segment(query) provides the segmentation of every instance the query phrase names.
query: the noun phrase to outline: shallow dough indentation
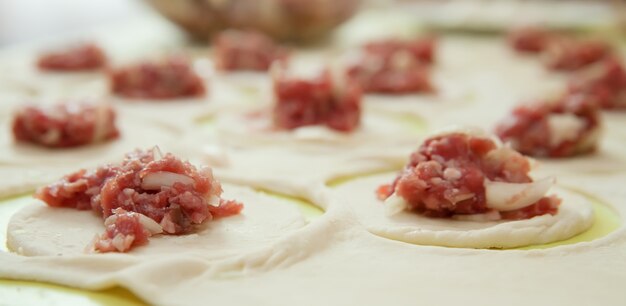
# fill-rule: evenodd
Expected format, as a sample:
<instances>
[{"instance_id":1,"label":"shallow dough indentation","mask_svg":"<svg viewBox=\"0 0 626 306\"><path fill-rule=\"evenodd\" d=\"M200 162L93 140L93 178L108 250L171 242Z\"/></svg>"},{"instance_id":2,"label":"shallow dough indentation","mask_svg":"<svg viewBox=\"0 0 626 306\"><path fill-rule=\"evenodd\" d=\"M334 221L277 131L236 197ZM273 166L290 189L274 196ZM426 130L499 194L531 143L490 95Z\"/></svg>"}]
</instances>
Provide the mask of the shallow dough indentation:
<instances>
[{"instance_id":1,"label":"shallow dough indentation","mask_svg":"<svg viewBox=\"0 0 626 306\"><path fill-rule=\"evenodd\" d=\"M383 174L357 179L339 186L332 193L332 205L345 205L354 210L360 221L370 232L379 236L391 239L415 244L467 248L510 248L554 242L572 237L588 229L593 224L593 212L592 205L584 198L562 189L556 189L556 194L564 200L555 216L545 215L525 220L512 221L480 222L461 221L448 219L429 218L410 212L404 212L392 217L387 217L384 212L383 203L376 198L375 191L377 187L393 180L394 174Z\"/></svg>"},{"instance_id":2,"label":"shallow dough indentation","mask_svg":"<svg viewBox=\"0 0 626 306\"><path fill-rule=\"evenodd\" d=\"M180 236L160 235L152 237L147 245L131 250L130 254L150 256L155 255L199 255L213 259L218 259L241 254L266 245L279 238L305 226L306 222L299 210L292 204L284 200L258 193L251 189L230 185L224 185L224 199L235 199L244 203L244 209L241 214L211 221L199 227L195 233ZM84 254L87 247L95 235L104 232L103 220L93 212L62 208L51 208L40 202L36 202L25 207L11 218L8 226L7 243L10 250L26 256L63 256Z\"/></svg>"}]
</instances>

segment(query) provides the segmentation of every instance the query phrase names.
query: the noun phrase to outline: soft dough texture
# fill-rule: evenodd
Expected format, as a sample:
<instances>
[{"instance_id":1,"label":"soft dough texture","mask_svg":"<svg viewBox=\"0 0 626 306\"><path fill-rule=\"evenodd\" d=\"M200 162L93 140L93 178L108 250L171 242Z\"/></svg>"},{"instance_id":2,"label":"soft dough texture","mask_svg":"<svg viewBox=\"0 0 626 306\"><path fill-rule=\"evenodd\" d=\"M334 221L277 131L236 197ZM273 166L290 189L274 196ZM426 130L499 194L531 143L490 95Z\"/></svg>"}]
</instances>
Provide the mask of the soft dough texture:
<instances>
[{"instance_id":1,"label":"soft dough texture","mask_svg":"<svg viewBox=\"0 0 626 306\"><path fill-rule=\"evenodd\" d=\"M280 237L303 227L306 223L296 206L285 201L260 194L251 189L232 185L224 185L224 199L235 199L244 203L245 207L240 215L209 221L198 228L197 232L185 235L158 235L151 238L148 244L132 250L130 254L151 256L169 254L200 254L214 258L219 258L237 255L249 249L262 246ZM104 232L103 219L91 211L82 211L64 208L52 208L34 199L32 203L13 216L9 223L8 229L7 244L10 250L26 256L65 256L85 254L87 247L96 234Z\"/></svg>"},{"instance_id":2,"label":"soft dough texture","mask_svg":"<svg viewBox=\"0 0 626 306\"><path fill-rule=\"evenodd\" d=\"M623 288L626 280L626 230L625 226L595 241L540 250L495 250L450 248L409 244L380 237L369 232L359 213L359 202L349 205L334 201L325 206L325 215L300 228L291 228L282 236L266 237L252 244L246 239L241 249L226 250L216 246L208 246L193 255L183 252L166 256L136 256L132 254L98 254L58 256L24 256L0 251L0 278L49 282L94 290L119 286L125 287L151 305L191 305L202 303L221 305L442 305L591 305L623 306L626 295ZM445 67L441 79L454 79L461 88L441 99L448 100L461 91L454 101L441 101L427 98L416 104L412 95L399 99L392 97L378 97L377 109L396 110L399 114L412 112L432 120L432 127L458 120L489 127L515 103L532 95L544 95L543 85L546 75L537 61L510 56L503 41L484 37L471 39L452 37L444 39L440 64ZM303 173L297 159L283 164L277 151L268 150L260 156L230 158L231 167L221 172L236 181L256 186L282 186L295 194L314 193L318 185L297 184L297 188L287 188L292 181L304 181L322 170L314 163L302 164L306 174L297 177L287 175L293 172ZM171 29L158 19L151 19L138 28L120 23L120 30L105 33L111 42L119 41L118 56L141 47L147 54L163 47L162 40L171 40ZM569 173L558 181L601 198L612 205L622 217L626 214L626 189L622 187L626 175L606 173L575 179ZM377 152L350 152L336 163L325 166L326 172L362 173L363 168L385 160L401 166L420 140L416 139L406 152L387 154L397 147L377 146ZM243 201L247 204L243 215L219 222L245 222L249 207L262 201ZM349 156L363 161L354 164L354 171L346 171ZM135 250L141 255L161 241L153 241L150 245ZM281 211L281 216L273 216L272 221L282 225L282 212L291 216L291 210ZM138 114L155 105L144 103L135 107ZM223 237L231 237L229 232L211 237L216 244ZM186 120L178 111L165 119ZM381 23L367 21L366 28L382 28ZM96 218L89 212L74 212L89 219ZM555 165L554 171L561 173L567 165ZM319 152L320 158L336 156L328 152ZM225 256L236 250L237 255L216 259L211 256ZM374 192L369 189L363 197L374 198ZM178 105L172 104L162 108L175 111ZM276 164L281 165L275 173L267 173ZM252 236L259 228L247 228ZM264 174L278 176L271 181ZM257 171L256 177L250 178L252 171ZM11 174L0 179L6 181Z\"/></svg>"},{"instance_id":3,"label":"soft dough texture","mask_svg":"<svg viewBox=\"0 0 626 306\"><path fill-rule=\"evenodd\" d=\"M425 217L415 213L405 211L391 217L386 216L384 212L384 204L376 198L375 191L378 186L393 179L393 176L386 174L357 179L340 186L334 191L331 200L337 205L345 205L354 210L359 220L371 232L382 237L417 244L453 247L476 248L509 248L548 243L569 238L589 228L593 222L593 213L591 204L586 199L561 189L556 189L556 193L563 201L556 215L544 215L525 220L489 222L477 222Z\"/></svg>"}]
</instances>

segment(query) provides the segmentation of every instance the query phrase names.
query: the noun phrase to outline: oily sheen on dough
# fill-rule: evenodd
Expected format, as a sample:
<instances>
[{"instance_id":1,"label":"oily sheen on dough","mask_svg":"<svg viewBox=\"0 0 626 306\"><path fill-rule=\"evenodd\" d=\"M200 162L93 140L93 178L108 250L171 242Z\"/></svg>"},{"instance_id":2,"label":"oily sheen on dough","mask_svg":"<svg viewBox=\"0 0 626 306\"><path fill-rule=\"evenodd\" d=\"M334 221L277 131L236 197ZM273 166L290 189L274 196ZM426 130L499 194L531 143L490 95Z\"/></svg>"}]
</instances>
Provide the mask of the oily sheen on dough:
<instances>
[{"instance_id":1,"label":"oily sheen on dough","mask_svg":"<svg viewBox=\"0 0 626 306\"><path fill-rule=\"evenodd\" d=\"M177 236L171 235L158 235L151 237L147 245L138 247L129 253L134 256L169 256L177 254L201 254L215 258L220 258L238 255L250 249L257 248L303 227L306 223L296 206L280 199L260 194L251 189L232 185L224 185L224 199L235 199L244 203L244 209L240 215L210 221L200 226L195 233ZM37 200L33 200L32 204L25 207L11 218L8 227L7 244L10 250L25 256L69 256L86 254L86 248L95 236L104 232L104 221L92 211L82 211L66 208L52 208Z\"/></svg>"},{"instance_id":2,"label":"oily sheen on dough","mask_svg":"<svg viewBox=\"0 0 626 306\"><path fill-rule=\"evenodd\" d=\"M556 189L556 193L563 201L556 215L545 215L525 220L488 222L468 221L424 217L414 213L405 211L390 217L385 215L383 202L376 198L375 191L378 186L392 181L394 175L385 174L356 179L338 187L333 193L331 200L337 205L345 205L354 210L359 221L371 232L382 237L414 244L469 248L510 248L554 242L572 237L588 229L593 224L593 213L592 206L586 199L561 189Z\"/></svg>"}]
</instances>

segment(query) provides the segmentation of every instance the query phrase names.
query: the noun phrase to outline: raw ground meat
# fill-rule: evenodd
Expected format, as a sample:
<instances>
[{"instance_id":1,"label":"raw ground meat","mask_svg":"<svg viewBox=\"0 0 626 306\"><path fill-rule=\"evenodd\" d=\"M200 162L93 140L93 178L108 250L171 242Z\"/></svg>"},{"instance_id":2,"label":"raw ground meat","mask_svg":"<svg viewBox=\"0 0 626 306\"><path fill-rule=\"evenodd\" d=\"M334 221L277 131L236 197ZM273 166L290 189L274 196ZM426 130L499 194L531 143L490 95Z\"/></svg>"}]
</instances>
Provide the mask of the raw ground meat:
<instances>
[{"instance_id":1,"label":"raw ground meat","mask_svg":"<svg viewBox=\"0 0 626 306\"><path fill-rule=\"evenodd\" d=\"M332 129L344 132L349 132L357 128L360 123L361 109L361 90L357 84L342 76L334 77L327 69L317 77L310 79L306 79L288 76L281 72L276 73L274 79L274 89L276 100L273 112L274 126L283 129L293 129L304 126L313 125L325 125Z\"/></svg>"},{"instance_id":2,"label":"raw ground meat","mask_svg":"<svg viewBox=\"0 0 626 306\"><path fill-rule=\"evenodd\" d=\"M150 218L167 234L183 234L192 231L194 226L218 217L224 217L238 214L244 206L239 202L220 199L222 191L221 184L213 177L211 169L207 167L198 169L188 162L180 160L171 154L161 155L157 148L148 151L137 150L128 154L120 165L106 165L92 171L81 170L65 177L60 181L39 189L35 196L51 206L73 207L79 209L92 209L106 219L112 216L118 209ZM124 231L117 230L102 236L104 240L113 239L118 234L126 235L128 231L136 232L131 225L127 225ZM110 248L103 247L101 251L106 251ZM107 245L111 243L101 242Z\"/></svg>"},{"instance_id":3,"label":"raw ground meat","mask_svg":"<svg viewBox=\"0 0 626 306\"><path fill-rule=\"evenodd\" d=\"M195 97L204 95L206 90L203 79L194 72L188 60L180 57L170 57L158 62L145 62L137 65L125 67L113 70L109 74L112 91L116 94L126 98L137 99L166 99Z\"/></svg>"},{"instance_id":4,"label":"raw ground meat","mask_svg":"<svg viewBox=\"0 0 626 306\"><path fill-rule=\"evenodd\" d=\"M259 32L249 31L227 30L217 35L213 42L215 53L214 57L216 67L221 70L233 71L236 70L246 70L267 71L275 60L284 60L287 56L287 51L283 48L275 44L271 38Z\"/></svg>"},{"instance_id":5,"label":"raw ground meat","mask_svg":"<svg viewBox=\"0 0 626 306\"><path fill-rule=\"evenodd\" d=\"M548 41L553 34L543 29L538 28L534 27L525 27L521 28L515 29L508 34L508 40L511 47L517 51L528 53L540 53L545 50L547 45Z\"/></svg>"},{"instance_id":6,"label":"raw ground meat","mask_svg":"<svg viewBox=\"0 0 626 306\"><path fill-rule=\"evenodd\" d=\"M383 185L377 191L379 198L384 199L395 193L408 203L406 209L429 217L451 217L455 215L464 215L488 213L493 210L487 205L484 183L485 179L492 181L515 183L528 183L533 180L529 177L530 165L528 159L511 149L499 147L492 139L454 132L429 138L411 156L408 164L391 185ZM560 200L552 197L546 197L524 208L501 213L501 217L507 219L525 219L544 214L556 214Z\"/></svg>"},{"instance_id":7,"label":"raw ground meat","mask_svg":"<svg viewBox=\"0 0 626 306\"><path fill-rule=\"evenodd\" d=\"M369 43L364 46L361 54L355 63L350 64L347 70L348 75L358 83L365 92L398 94L435 91L430 80L430 64L434 61L436 42L435 38L429 37L411 41L389 40Z\"/></svg>"},{"instance_id":8,"label":"raw ground meat","mask_svg":"<svg viewBox=\"0 0 626 306\"><path fill-rule=\"evenodd\" d=\"M578 74L573 76L569 83L569 93L584 95L588 98L594 100L601 108L608 109L622 109L626 108L626 72L619 58L611 57L603 61Z\"/></svg>"},{"instance_id":9,"label":"raw ground meat","mask_svg":"<svg viewBox=\"0 0 626 306\"><path fill-rule=\"evenodd\" d=\"M117 138L120 134L115 124L115 112L111 106L103 103L97 104L77 102L70 102L47 106L39 106L31 105L25 106L18 110L13 121L12 130L16 141L27 142L52 148L77 147L105 141Z\"/></svg>"},{"instance_id":10,"label":"raw ground meat","mask_svg":"<svg viewBox=\"0 0 626 306\"><path fill-rule=\"evenodd\" d=\"M512 30L508 36L509 45L518 52L540 54L545 64L549 69L561 71L572 71L580 69L602 60L611 54L612 50L611 46L605 42L599 40L579 37L576 37L570 34L551 31L535 27L526 27Z\"/></svg>"},{"instance_id":11,"label":"raw ground meat","mask_svg":"<svg viewBox=\"0 0 626 306\"><path fill-rule=\"evenodd\" d=\"M107 62L106 56L103 50L95 44L83 44L63 50L50 52L42 54L38 60L37 64L40 69L51 71L78 71L93 70L103 68Z\"/></svg>"},{"instance_id":12,"label":"raw ground meat","mask_svg":"<svg viewBox=\"0 0 626 306\"><path fill-rule=\"evenodd\" d=\"M548 45L543 54L544 62L548 68L556 70L573 71L587 66L602 60L610 54L611 48L607 43L600 41L588 39L577 39L566 37L562 37L551 40Z\"/></svg>"},{"instance_id":13,"label":"raw ground meat","mask_svg":"<svg viewBox=\"0 0 626 306\"><path fill-rule=\"evenodd\" d=\"M583 95L567 95L558 101L553 102L533 103L518 106L512 112L496 126L496 134L504 141L509 143L515 149L524 154L541 157L567 157L591 152L595 150L597 144L600 127L600 113L594 101ZM563 121L564 118L568 123L562 123L560 128L556 128L556 120Z\"/></svg>"},{"instance_id":14,"label":"raw ground meat","mask_svg":"<svg viewBox=\"0 0 626 306\"><path fill-rule=\"evenodd\" d=\"M141 215L133 212L128 212L120 208L114 210L113 218L106 218L105 223L106 229L104 233L94 239L94 249L100 252L124 252L136 246L147 244L149 238L152 234L141 221Z\"/></svg>"}]
</instances>

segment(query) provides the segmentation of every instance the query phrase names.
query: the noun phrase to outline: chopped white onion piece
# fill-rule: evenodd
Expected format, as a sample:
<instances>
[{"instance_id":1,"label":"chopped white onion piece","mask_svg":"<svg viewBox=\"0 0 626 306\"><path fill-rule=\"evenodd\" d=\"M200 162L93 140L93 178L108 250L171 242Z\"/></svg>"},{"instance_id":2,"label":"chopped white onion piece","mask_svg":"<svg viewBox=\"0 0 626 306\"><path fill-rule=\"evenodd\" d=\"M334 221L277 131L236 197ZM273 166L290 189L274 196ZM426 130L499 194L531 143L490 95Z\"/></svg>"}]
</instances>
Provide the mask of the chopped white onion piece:
<instances>
[{"instance_id":1,"label":"chopped white onion piece","mask_svg":"<svg viewBox=\"0 0 626 306\"><path fill-rule=\"evenodd\" d=\"M163 231L162 227L157 222L150 218L142 214L137 213L139 216L139 220L143 227L151 233L152 235L162 233Z\"/></svg>"},{"instance_id":2,"label":"chopped white onion piece","mask_svg":"<svg viewBox=\"0 0 626 306\"><path fill-rule=\"evenodd\" d=\"M405 200L401 197L393 193L391 196L386 199L384 203L385 215L388 216L392 216L397 214L405 210L407 206L407 204Z\"/></svg>"},{"instance_id":3,"label":"chopped white onion piece","mask_svg":"<svg viewBox=\"0 0 626 306\"><path fill-rule=\"evenodd\" d=\"M144 228L149 231L152 235L162 233L163 231L162 227L157 222L150 218L142 214L134 212L130 214L135 214L139 216L139 221ZM105 219L104 224L107 227L113 224L117 221L118 216L114 214Z\"/></svg>"},{"instance_id":4,"label":"chopped white onion piece","mask_svg":"<svg viewBox=\"0 0 626 306\"><path fill-rule=\"evenodd\" d=\"M158 146L155 146L152 148L152 152L154 161L158 161L162 159L163 157L163 156L162 152Z\"/></svg>"},{"instance_id":5,"label":"chopped white onion piece","mask_svg":"<svg viewBox=\"0 0 626 306\"><path fill-rule=\"evenodd\" d=\"M119 233L111 240L111 244L117 251L122 252L126 249L126 245L127 243L125 237L120 233Z\"/></svg>"},{"instance_id":6,"label":"chopped white onion piece","mask_svg":"<svg viewBox=\"0 0 626 306\"><path fill-rule=\"evenodd\" d=\"M165 186L170 187L177 183L181 183L185 185L191 185L195 182L191 177L181 174L171 172L163 171L158 172L150 173L143 177L141 184L141 188L148 190L159 190L160 188Z\"/></svg>"},{"instance_id":7,"label":"chopped white onion piece","mask_svg":"<svg viewBox=\"0 0 626 306\"><path fill-rule=\"evenodd\" d=\"M535 203L543 197L555 182L554 178L546 178L530 183L518 183L498 182L487 180L484 181L485 192L486 194L487 207L500 211L509 211L523 208Z\"/></svg>"},{"instance_id":8,"label":"chopped white onion piece","mask_svg":"<svg viewBox=\"0 0 626 306\"><path fill-rule=\"evenodd\" d=\"M220 197L215 195L211 195L207 200L208 204L211 206L217 207L219 206L221 201Z\"/></svg>"},{"instance_id":9,"label":"chopped white onion piece","mask_svg":"<svg viewBox=\"0 0 626 306\"><path fill-rule=\"evenodd\" d=\"M549 133L550 145L554 147L566 141L572 140L576 139L581 131L585 126L585 122L579 118L572 114L551 114L547 116L548 129Z\"/></svg>"}]
</instances>

